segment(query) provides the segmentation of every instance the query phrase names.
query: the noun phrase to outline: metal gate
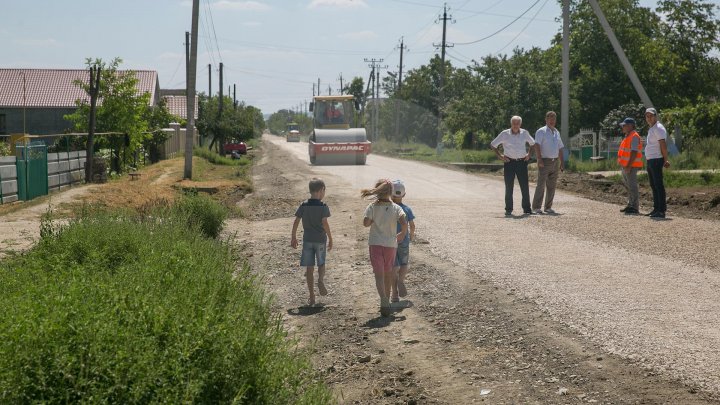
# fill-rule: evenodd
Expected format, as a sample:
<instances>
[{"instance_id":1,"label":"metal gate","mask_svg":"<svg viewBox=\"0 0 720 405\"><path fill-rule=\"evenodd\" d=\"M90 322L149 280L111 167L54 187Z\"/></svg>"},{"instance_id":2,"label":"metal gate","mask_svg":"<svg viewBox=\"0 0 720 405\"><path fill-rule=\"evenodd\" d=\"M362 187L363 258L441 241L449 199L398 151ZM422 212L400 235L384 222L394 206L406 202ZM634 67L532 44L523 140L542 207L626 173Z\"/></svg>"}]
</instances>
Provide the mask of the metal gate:
<instances>
[{"instance_id":1,"label":"metal gate","mask_svg":"<svg viewBox=\"0 0 720 405\"><path fill-rule=\"evenodd\" d=\"M18 196L19 200L30 200L39 196L48 195L48 171L47 146L42 142L36 142L28 144L16 144L16 157Z\"/></svg>"}]
</instances>

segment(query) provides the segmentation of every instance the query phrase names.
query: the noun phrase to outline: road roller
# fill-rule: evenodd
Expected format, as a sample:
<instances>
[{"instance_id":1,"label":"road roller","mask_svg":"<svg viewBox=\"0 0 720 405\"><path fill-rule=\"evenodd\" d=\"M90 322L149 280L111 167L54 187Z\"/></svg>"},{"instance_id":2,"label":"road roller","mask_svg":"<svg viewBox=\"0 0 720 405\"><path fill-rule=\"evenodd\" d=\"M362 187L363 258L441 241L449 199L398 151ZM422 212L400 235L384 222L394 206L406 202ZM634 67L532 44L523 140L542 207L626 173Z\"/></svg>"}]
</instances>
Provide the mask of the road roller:
<instances>
[{"instance_id":1,"label":"road roller","mask_svg":"<svg viewBox=\"0 0 720 405\"><path fill-rule=\"evenodd\" d=\"M313 113L313 130L309 138L309 156L311 164L320 165L365 165L367 156L371 150L371 143L367 139L366 131L357 124L359 118L357 113L358 107L355 103L352 95L340 95L336 96L315 96L310 105L310 109Z\"/></svg>"}]
</instances>

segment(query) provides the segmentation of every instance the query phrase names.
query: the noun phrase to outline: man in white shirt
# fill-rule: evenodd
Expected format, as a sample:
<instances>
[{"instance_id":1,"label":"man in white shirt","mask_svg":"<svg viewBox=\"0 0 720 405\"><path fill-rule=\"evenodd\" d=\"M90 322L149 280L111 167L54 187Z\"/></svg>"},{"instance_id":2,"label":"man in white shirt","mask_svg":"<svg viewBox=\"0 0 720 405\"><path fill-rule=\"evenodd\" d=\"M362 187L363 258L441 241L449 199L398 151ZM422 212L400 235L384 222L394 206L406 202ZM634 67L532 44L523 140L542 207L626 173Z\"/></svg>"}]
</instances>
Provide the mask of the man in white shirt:
<instances>
[{"instance_id":1,"label":"man in white shirt","mask_svg":"<svg viewBox=\"0 0 720 405\"><path fill-rule=\"evenodd\" d=\"M557 116L555 112L550 111L546 113L545 119L546 125L537 130L535 136L535 151L537 159L538 171L538 175L536 187L532 204L532 210L538 214L542 213L541 206L545 197L544 212L550 214L554 214L555 212L552 207L557 181L560 172L564 171L563 152L564 146L561 139L559 131L555 128Z\"/></svg>"},{"instance_id":2,"label":"man in white shirt","mask_svg":"<svg viewBox=\"0 0 720 405\"><path fill-rule=\"evenodd\" d=\"M529 195L528 172L529 151L526 147L526 144L531 147L536 143L527 130L521 128L522 118L514 115L511 119L511 128L503 131L491 142L491 148L504 163L505 199L505 216L511 216L513 209L513 196L514 180L517 176L522 195L522 206L524 214L532 214ZM497 149L502 145L503 154Z\"/></svg>"},{"instance_id":3,"label":"man in white shirt","mask_svg":"<svg viewBox=\"0 0 720 405\"><path fill-rule=\"evenodd\" d=\"M647 108L645 112L645 117L649 127L648 132L645 149L645 155L647 162L647 167L648 177L653 194L653 211L645 215L654 218L665 218L666 208L666 196L663 178L663 168L667 168L671 165L668 159L667 140L667 132L665 128L657 119L657 112L655 108Z\"/></svg>"}]
</instances>

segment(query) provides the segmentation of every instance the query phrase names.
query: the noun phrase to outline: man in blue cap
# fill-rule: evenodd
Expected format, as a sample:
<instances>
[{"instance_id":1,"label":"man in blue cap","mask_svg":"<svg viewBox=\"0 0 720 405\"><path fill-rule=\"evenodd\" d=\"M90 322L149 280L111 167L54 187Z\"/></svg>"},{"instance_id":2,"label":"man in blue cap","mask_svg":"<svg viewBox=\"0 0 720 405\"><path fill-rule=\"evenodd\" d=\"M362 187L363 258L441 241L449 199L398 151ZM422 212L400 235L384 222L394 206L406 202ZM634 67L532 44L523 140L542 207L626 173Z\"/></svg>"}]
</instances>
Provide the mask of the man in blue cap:
<instances>
[{"instance_id":1,"label":"man in blue cap","mask_svg":"<svg viewBox=\"0 0 720 405\"><path fill-rule=\"evenodd\" d=\"M625 118L620 124L622 131L625 136L620 145L618 151L618 163L621 167L621 173L623 177L624 183L629 192L629 196L627 206L619 211L629 215L634 215L639 214L639 191L637 179L637 173L642 167L642 140L636 129L636 121L632 118Z\"/></svg>"}]
</instances>

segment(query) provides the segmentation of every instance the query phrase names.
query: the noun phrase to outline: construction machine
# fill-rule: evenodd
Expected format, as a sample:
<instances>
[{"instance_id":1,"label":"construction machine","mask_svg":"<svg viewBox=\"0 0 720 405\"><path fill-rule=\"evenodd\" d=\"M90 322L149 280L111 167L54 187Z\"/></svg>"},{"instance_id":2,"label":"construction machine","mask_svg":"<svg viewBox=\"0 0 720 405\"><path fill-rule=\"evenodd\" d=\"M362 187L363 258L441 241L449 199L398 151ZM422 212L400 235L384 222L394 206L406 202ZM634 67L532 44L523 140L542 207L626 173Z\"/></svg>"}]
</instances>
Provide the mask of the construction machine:
<instances>
[{"instance_id":1,"label":"construction machine","mask_svg":"<svg viewBox=\"0 0 720 405\"><path fill-rule=\"evenodd\" d=\"M350 164L365 165L367 156L371 150L371 143L367 139L366 130L357 125L359 118L357 113L358 107L355 102L352 95L340 95L338 96L315 96L313 102L310 103L310 109L313 113L313 130L309 138L309 155L311 164Z\"/></svg>"},{"instance_id":2,"label":"construction machine","mask_svg":"<svg viewBox=\"0 0 720 405\"><path fill-rule=\"evenodd\" d=\"M291 122L287 124L286 138L287 142L298 142L300 141L300 137L299 124L298 124L294 122Z\"/></svg>"}]
</instances>

